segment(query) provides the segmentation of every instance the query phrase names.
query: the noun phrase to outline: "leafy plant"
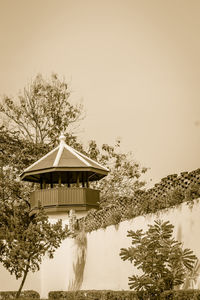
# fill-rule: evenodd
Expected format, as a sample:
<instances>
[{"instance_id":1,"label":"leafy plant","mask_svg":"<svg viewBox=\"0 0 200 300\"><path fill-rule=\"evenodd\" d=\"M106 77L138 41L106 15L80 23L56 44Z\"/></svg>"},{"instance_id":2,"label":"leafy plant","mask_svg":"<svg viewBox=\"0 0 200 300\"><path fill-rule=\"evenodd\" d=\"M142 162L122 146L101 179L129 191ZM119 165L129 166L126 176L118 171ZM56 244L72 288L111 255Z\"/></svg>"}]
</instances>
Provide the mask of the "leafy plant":
<instances>
[{"instance_id":1,"label":"leafy plant","mask_svg":"<svg viewBox=\"0 0 200 300\"><path fill-rule=\"evenodd\" d=\"M190 201L192 199L196 199L200 197L200 185L197 183L192 183L192 185L191 183L185 193L185 197L187 201Z\"/></svg>"},{"instance_id":2,"label":"leafy plant","mask_svg":"<svg viewBox=\"0 0 200 300\"><path fill-rule=\"evenodd\" d=\"M15 275L17 279L22 278L21 284L15 298L19 298L22 289L26 279L27 275L30 271L34 272L39 270L42 258L46 253L51 258L53 258L55 250L60 246L62 240L66 238L68 234L67 228L62 228L62 222L58 220L55 224L51 224L41 207L38 213L31 218L29 214L29 208L27 204L23 202L15 203L5 201L0 203L0 227L3 233L3 238L0 242L0 261L3 265L10 273Z\"/></svg>"},{"instance_id":3,"label":"leafy plant","mask_svg":"<svg viewBox=\"0 0 200 300\"><path fill-rule=\"evenodd\" d=\"M166 291L161 294L160 300L199 300L200 298L200 291L198 290L192 289L190 290L176 290Z\"/></svg>"},{"instance_id":4,"label":"leafy plant","mask_svg":"<svg viewBox=\"0 0 200 300\"><path fill-rule=\"evenodd\" d=\"M50 78L46 79L39 73L32 82L32 83L24 88L23 93L20 91L17 101L7 96L4 97L2 102L0 105L0 111L5 119L10 121L7 127L13 131L13 128L19 132L21 137L26 139L33 143L54 143L62 131L66 135L68 140L77 138L70 134L68 130L70 125L79 120L82 112L82 106L72 104L70 100L70 90L67 84L64 80L60 80L57 74L52 74Z\"/></svg>"},{"instance_id":5,"label":"leafy plant","mask_svg":"<svg viewBox=\"0 0 200 300\"><path fill-rule=\"evenodd\" d=\"M108 175L101 180L97 182L95 182L92 186L100 190L101 192L101 199L100 204L101 208L104 207L108 207L111 205L116 205L117 200L123 197L129 197L130 200L136 191L141 188L145 185L145 181L142 180L142 176L147 170L147 168L143 167L133 159L133 156L131 152L127 153L123 153L120 151L121 141L117 140L114 146L111 146L107 144L104 144L100 147L98 147L95 141L90 141L88 150L87 152L91 158L96 160L102 164L108 167L110 171Z\"/></svg>"},{"instance_id":6,"label":"leafy plant","mask_svg":"<svg viewBox=\"0 0 200 300\"><path fill-rule=\"evenodd\" d=\"M200 261L198 260L197 260L194 265L192 270L189 270L186 276L186 278L182 287L182 288L186 290L191 288L194 289L197 283L198 278L200 274Z\"/></svg>"},{"instance_id":7,"label":"leafy plant","mask_svg":"<svg viewBox=\"0 0 200 300\"><path fill-rule=\"evenodd\" d=\"M143 230L134 231L130 230L127 236L132 238L132 246L127 249L123 248L121 250L120 255L122 259L130 261L134 266L143 271L142 276L134 275L129 278L129 282L130 288L139 291L147 291L149 295L150 299L159 299L160 295L163 291L170 290L177 286L181 285L184 281L188 270L192 270L194 264L197 258L190 249L182 249L182 244L172 238L172 235L174 226L168 221L164 222L160 220L154 222L154 225L148 225L149 229L143 234Z\"/></svg>"},{"instance_id":8,"label":"leafy plant","mask_svg":"<svg viewBox=\"0 0 200 300\"><path fill-rule=\"evenodd\" d=\"M180 187L179 188L175 188L168 192L166 197L170 206L175 205L177 205L183 202L185 197L184 192L182 191Z\"/></svg>"}]
</instances>

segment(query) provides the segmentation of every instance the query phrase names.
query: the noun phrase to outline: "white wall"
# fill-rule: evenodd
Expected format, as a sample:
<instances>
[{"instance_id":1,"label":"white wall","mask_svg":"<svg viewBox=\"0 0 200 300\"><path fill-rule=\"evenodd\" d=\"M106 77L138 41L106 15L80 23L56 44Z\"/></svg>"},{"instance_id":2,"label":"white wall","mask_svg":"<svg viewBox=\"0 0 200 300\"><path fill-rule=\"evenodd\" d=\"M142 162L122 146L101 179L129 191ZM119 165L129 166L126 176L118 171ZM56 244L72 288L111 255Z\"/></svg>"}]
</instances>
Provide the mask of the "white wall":
<instances>
[{"instance_id":1,"label":"white wall","mask_svg":"<svg viewBox=\"0 0 200 300\"><path fill-rule=\"evenodd\" d=\"M40 274L41 272L41 297L46 298L47 298L48 294L49 291L60 290L67 290L68 284L71 278L70 275L71 273L73 277L73 270L71 260L73 252L73 240L71 239L66 239L62 244L61 246L56 252L54 259L51 259L45 258L42 264Z\"/></svg>"},{"instance_id":2,"label":"white wall","mask_svg":"<svg viewBox=\"0 0 200 300\"><path fill-rule=\"evenodd\" d=\"M9 272L0 264L0 291L17 291L19 288L22 279L16 280L15 276L13 275L11 276ZM24 290L34 290L38 292L39 293L41 293L41 279L40 272L37 272L33 274L32 273L28 274L27 277L24 287Z\"/></svg>"},{"instance_id":3,"label":"white wall","mask_svg":"<svg viewBox=\"0 0 200 300\"><path fill-rule=\"evenodd\" d=\"M106 230L102 229L92 232L88 234L88 248L82 289L111 289L115 290L124 289L129 289L128 284L128 277L138 272L133 267L129 261L122 261L119 255L120 248L126 248L131 246L131 238L126 238L127 230L147 229L149 224L153 224L155 219L169 220L175 227L174 230L174 238L184 243L183 244L184 248L188 248L192 249L199 259L200 257L200 204L197 200L191 210L186 203L181 204L178 208L171 208L155 215L140 216L128 221L121 222L118 228L114 226L109 226ZM200 287L199 283L196 284Z\"/></svg>"},{"instance_id":4,"label":"white wall","mask_svg":"<svg viewBox=\"0 0 200 300\"><path fill-rule=\"evenodd\" d=\"M172 208L161 212L155 215L140 216L130 220L122 222L117 226L110 226L105 229L101 229L87 234L86 261L82 265L84 268L84 274L81 289L111 289L115 290L128 289L128 276L131 276L136 271L130 263L126 261L122 261L119 255L121 247L125 248L131 245L131 239L126 237L128 230L147 229L147 224L153 224L155 219L169 220L175 226L174 233L175 239L183 242L185 248L187 247L193 250L196 255L200 258L200 203L196 200L192 209L185 203L181 204L178 208ZM41 271L33 277L30 274L27 280L26 288L33 289L40 291L41 297L47 297L49 291L56 290L68 290L71 282L77 279L74 273L74 268L81 252L74 240L68 239L63 242L61 246L57 251L53 260L45 259L41 267ZM7 272L0 267L0 290L14 290L18 287L18 283L6 273ZM199 280L196 287L200 287Z\"/></svg>"}]
</instances>

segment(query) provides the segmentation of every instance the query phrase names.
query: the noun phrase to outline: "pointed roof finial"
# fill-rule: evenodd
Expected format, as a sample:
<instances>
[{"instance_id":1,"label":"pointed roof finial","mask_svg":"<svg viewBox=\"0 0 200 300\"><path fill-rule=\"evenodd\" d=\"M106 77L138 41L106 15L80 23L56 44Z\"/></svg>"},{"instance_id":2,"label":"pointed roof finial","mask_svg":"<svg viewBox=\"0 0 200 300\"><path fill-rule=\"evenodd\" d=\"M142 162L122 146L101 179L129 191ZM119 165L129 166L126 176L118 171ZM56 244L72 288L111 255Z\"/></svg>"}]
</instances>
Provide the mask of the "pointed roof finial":
<instances>
[{"instance_id":1,"label":"pointed roof finial","mask_svg":"<svg viewBox=\"0 0 200 300\"><path fill-rule=\"evenodd\" d=\"M64 132L62 132L59 138L60 142L61 143L65 143L65 137L63 133Z\"/></svg>"}]
</instances>

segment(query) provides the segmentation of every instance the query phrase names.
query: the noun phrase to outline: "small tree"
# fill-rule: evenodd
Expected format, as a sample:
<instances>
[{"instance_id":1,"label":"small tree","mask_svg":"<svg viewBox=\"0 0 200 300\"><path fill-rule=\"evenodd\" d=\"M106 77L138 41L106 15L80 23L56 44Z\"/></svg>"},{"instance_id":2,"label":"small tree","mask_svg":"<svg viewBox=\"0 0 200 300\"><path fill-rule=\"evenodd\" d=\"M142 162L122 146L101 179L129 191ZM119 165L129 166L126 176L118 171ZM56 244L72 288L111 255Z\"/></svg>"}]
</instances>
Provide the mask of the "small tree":
<instances>
[{"instance_id":1,"label":"small tree","mask_svg":"<svg viewBox=\"0 0 200 300\"><path fill-rule=\"evenodd\" d=\"M147 171L147 168L140 166L133 158L132 153L122 153L120 150L120 140L117 140L115 145L111 146L107 144L103 144L99 149L95 141L90 141L89 148L87 152L91 158L96 160L109 168L110 171L108 175L101 180L93 184L93 186L101 191L101 207L113 205L117 205L118 201L125 197L132 199L135 192L145 185L145 181L141 180L141 176Z\"/></svg>"},{"instance_id":2,"label":"small tree","mask_svg":"<svg viewBox=\"0 0 200 300\"><path fill-rule=\"evenodd\" d=\"M120 255L123 260L128 260L132 263L133 262L134 266L143 271L143 275L140 276L136 275L129 277L129 282L130 288L139 291L146 291L151 299L160 299L159 297L162 292L166 290L170 290L183 283L188 270L192 270L196 257L190 249L182 249L182 244L172 238L172 234L174 226L168 222L156 221L155 220L154 225L148 225L149 229L143 234L143 230L129 231L127 236L132 238L132 246L127 249L123 248L121 250Z\"/></svg>"},{"instance_id":3,"label":"small tree","mask_svg":"<svg viewBox=\"0 0 200 300\"><path fill-rule=\"evenodd\" d=\"M15 298L19 298L21 292L25 282L27 275L30 271L34 272L39 270L42 258L46 253L51 258L53 258L54 252L60 245L62 240L66 238L69 233L67 229L62 227L62 222L58 220L55 224L51 224L41 208L40 208L38 213L31 218L29 214L29 208L26 203L21 202L17 203L12 201L4 201L0 203L0 226L2 234L0 241L0 261L3 265L10 273L15 275L17 279L22 278L21 284Z\"/></svg>"},{"instance_id":4,"label":"small tree","mask_svg":"<svg viewBox=\"0 0 200 300\"><path fill-rule=\"evenodd\" d=\"M31 84L24 88L24 91L20 93L16 100L14 100L7 96L4 97L2 103L0 103L0 112L7 123L7 127L13 131L19 131L21 138L33 143L46 143L54 145L62 130L62 132L67 136L68 143L72 143L76 141L76 137L69 133L69 126L75 122L77 123L81 116L82 111L82 107L80 104L75 105L70 102L70 91L68 85L64 80L60 80L57 74L52 74L50 78L46 79L40 74L38 74Z\"/></svg>"}]
</instances>

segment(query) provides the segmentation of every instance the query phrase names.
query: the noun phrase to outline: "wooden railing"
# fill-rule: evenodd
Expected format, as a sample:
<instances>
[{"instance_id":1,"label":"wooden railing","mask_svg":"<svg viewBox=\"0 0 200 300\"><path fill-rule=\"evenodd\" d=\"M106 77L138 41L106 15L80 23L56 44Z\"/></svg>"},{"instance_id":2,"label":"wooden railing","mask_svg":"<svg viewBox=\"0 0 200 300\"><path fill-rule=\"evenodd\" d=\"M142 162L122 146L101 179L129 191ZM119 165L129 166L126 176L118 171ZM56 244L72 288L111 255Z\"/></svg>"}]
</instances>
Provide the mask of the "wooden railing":
<instances>
[{"instance_id":1,"label":"wooden railing","mask_svg":"<svg viewBox=\"0 0 200 300\"><path fill-rule=\"evenodd\" d=\"M44 189L33 191L30 197L31 210L37 209L39 205L45 208L58 208L58 210L69 210L73 208L83 210L87 210L90 208L98 208L99 196L99 191L97 190L86 188L71 188L59 187L61 188Z\"/></svg>"}]
</instances>

